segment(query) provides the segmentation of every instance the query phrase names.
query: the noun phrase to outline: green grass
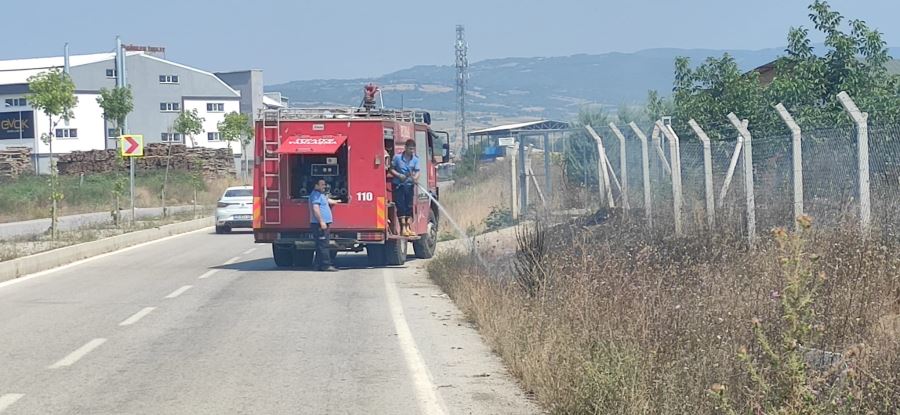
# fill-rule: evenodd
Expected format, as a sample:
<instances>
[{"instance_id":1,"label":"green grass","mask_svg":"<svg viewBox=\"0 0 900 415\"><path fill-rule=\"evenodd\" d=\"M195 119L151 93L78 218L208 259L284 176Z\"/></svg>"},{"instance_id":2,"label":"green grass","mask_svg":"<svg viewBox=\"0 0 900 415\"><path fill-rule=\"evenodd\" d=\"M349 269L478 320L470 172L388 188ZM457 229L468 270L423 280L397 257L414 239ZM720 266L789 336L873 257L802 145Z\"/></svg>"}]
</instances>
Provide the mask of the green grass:
<instances>
[{"instance_id":1,"label":"green grass","mask_svg":"<svg viewBox=\"0 0 900 415\"><path fill-rule=\"evenodd\" d=\"M61 203L61 215L113 210L114 204L114 191L117 182L121 181L123 190L120 197L120 206L125 209L129 204L128 174L107 173L105 174L85 175L83 179L79 176L60 176L60 187L64 197ZM23 176L15 180L0 181L0 222L45 218L50 216L50 197L49 176ZM137 171L135 179L135 189L136 207L149 207L160 206L160 194L164 178L164 171ZM169 171L166 199L167 205L188 204L193 200L196 180L193 174L185 171ZM235 184L232 179L220 179L213 181L202 181L198 188L198 203L207 205L215 202L225 187Z\"/></svg>"}]
</instances>

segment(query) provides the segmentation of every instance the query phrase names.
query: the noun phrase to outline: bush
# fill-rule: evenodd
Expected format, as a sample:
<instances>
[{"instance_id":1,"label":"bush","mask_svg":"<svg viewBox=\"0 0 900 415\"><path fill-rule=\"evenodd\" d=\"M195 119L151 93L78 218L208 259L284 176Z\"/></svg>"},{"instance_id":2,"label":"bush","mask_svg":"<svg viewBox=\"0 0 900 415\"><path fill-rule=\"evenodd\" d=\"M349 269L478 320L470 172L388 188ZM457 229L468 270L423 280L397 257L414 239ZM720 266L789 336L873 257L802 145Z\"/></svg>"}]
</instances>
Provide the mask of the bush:
<instances>
[{"instance_id":1,"label":"bush","mask_svg":"<svg viewBox=\"0 0 900 415\"><path fill-rule=\"evenodd\" d=\"M514 225L515 221L512 217L511 209L493 206L485 221L485 232L495 231L501 229Z\"/></svg>"}]
</instances>

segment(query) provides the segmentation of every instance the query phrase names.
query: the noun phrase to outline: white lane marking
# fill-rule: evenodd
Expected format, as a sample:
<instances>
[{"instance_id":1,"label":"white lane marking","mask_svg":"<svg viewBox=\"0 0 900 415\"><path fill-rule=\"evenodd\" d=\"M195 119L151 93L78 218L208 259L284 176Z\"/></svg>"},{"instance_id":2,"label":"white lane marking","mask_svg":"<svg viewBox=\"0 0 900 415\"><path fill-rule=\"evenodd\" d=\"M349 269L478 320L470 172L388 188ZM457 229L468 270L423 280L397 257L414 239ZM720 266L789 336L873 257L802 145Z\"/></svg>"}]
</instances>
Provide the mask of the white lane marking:
<instances>
[{"instance_id":1,"label":"white lane marking","mask_svg":"<svg viewBox=\"0 0 900 415\"><path fill-rule=\"evenodd\" d=\"M431 379L431 376L412 335L409 327L406 321L401 302L392 277L387 269L383 269L385 287L388 304L399 342L416 390L417 402L421 413L442 415L446 413L444 406Z\"/></svg>"},{"instance_id":2,"label":"white lane marking","mask_svg":"<svg viewBox=\"0 0 900 415\"><path fill-rule=\"evenodd\" d=\"M105 343L108 340L104 338L98 338L92 340L54 364L48 367L50 369L55 369L70 366L98 347Z\"/></svg>"},{"instance_id":3,"label":"white lane marking","mask_svg":"<svg viewBox=\"0 0 900 415\"><path fill-rule=\"evenodd\" d=\"M254 252L257 248L253 247L255 248L251 248L244 252L242 255L248 255Z\"/></svg>"},{"instance_id":4,"label":"white lane marking","mask_svg":"<svg viewBox=\"0 0 900 415\"><path fill-rule=\"evenodd\" d=\"M120 323L119 326L126 326L131 325L137 322L144 317L152 312L157 307L146 307Z\"/></svg>"},{"instance_id":5,"label":"white lane marking","mask_svg":"<svg viewBox=\"0 0 900 415\"><path fill-rule=\"evenodd\" d=\"M234 263L241 259L239 255L228 260L223 264L225 265L229 265Z\"/></svg>"},{"instance_id":6,"label":"white lane marking","mask_svg":"<svg viewBox=\"0 0 900 415\"><path fill-rule=\"evenodd\" d=\"M202 232L209 232L211 227L201 229L179 234L135 245L111 252L87 258L74 262L51 269L19 277L8 281L0 282L0 288L26 281L31 279L60 271L99 259L141 248L153 244L181 237Z\"/></svg>"},{"instance_id":7,"label":"white lane marking","mask_svg":"<svg viewBox=\"0 0 900 415\"><path fill-rule=\"evenodd\" d=\"M165 297L167 299L175 298L179 296L185 292L193 287L192 285L186 285L179 288L170 294Z\"/></svg>"},{"instance_id":8,"label":"white lane marking","mask_svg":"<svg viewBox=\"0 0 900 415\"><path fill-rule=\"evenodd\" d=\"M205 279L211 276L217 272L218 272L218 269L213 269L211 270L210 270L198 277L198 279Z\"/></svg>"},{"instance_id":9,"label":"white lane marking","mask_svg":"<svg viewBox=\"0 0 900 415\"><path fill-rule=\"evenodd\" d=\"M7 409L15 403L24 396L24 394L11 393L0 396L0 414Z\"/></svg>"}]
</instances>

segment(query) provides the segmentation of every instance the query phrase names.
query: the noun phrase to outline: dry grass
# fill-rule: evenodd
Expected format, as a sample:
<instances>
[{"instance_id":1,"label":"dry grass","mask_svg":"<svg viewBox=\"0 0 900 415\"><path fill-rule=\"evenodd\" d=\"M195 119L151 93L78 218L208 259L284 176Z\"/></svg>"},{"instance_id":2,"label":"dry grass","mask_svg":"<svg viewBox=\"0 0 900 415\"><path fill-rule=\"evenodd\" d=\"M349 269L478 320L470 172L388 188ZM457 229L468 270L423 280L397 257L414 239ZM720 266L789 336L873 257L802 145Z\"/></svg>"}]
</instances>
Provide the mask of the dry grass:
<instances>
[{"instance_id":1,"label":"dry grass","mask_svg":"<svg viewBox=\"0 0 900 415\"><path fill-rule=\"evenodd\" d=\"M462 229L471 235L483 232L485 228L485 220L493 208L510 209L510 170L508 162L498 161L498 162L481 164L478 173L475 177L458 180L448 188L440 190L440 202ZM447 236L454 233L453 227L447 222L447 218L442 218L441 233Z\"/></svg>"},{"instance_id":2,"label":"dry grass","mask_svg":"<svg viewBox=\"0 0 900 415\"><path fill-rule=\"evenodd\" d=\"M429 273L463 309L522 384L552 413L579 414L847 413L899 414L900 410L900 262L900 243L895 240L862 242L858 235L845 228L766 238L752 251L742 241L701 236L678 239L654 233L640 224L614 218L598 226L563 226L521 235L516 257L483 251L490 270L459 253L444 254L429 264ZM809 356L823 355L822 351L841 353L834 364L808 361Z\"/></svg>"}]
</instances>

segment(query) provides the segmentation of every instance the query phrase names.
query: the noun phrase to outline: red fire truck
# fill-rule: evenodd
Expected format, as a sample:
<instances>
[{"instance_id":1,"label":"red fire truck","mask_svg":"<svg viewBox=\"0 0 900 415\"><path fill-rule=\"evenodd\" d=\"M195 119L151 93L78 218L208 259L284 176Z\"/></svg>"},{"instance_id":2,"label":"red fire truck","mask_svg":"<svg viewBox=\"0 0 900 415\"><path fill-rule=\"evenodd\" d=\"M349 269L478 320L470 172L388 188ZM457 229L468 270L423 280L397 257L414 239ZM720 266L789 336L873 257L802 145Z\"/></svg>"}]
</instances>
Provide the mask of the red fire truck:
<instances>
[{"instance_id":1,"label":"red fire truck","mask_svg":"<svg viewBox=\"0 0 900 415\"><path fill-rule=\"evenodd\" d=\"M431 258L436 248L439 221L437 164L449 161L449 153L435 150L435 143L447 133L432 131L428 112L375 109L371 104L360 108L303 109L293 108L265 110L256 125L253 216L253 226L256 243L272 243L274 262L281 267L312 265L314 257L314 240L311 233L308 197L314 185L313 179L324 178L328 184L330 197L340 202L332 207L334 221L331 228L331 256L340 251L359 252L365 249L370 265L400 265L406 262L408 244L412 245L415 255L420 258ZM392 156L403 151L404 143L410 139L415 140L421 171L414 199L413 237L402 237L393 201L389 169Z\"/></svg>"}]
</instances>

